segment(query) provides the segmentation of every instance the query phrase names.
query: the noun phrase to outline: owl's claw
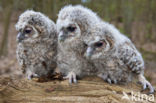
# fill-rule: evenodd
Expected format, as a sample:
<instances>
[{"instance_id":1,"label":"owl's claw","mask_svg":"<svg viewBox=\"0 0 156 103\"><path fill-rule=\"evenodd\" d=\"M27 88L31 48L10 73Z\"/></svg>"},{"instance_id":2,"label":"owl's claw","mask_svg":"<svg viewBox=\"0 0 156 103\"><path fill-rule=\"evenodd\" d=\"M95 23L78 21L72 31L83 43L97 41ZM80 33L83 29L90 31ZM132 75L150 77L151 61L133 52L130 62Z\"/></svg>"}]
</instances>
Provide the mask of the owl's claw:
<instances>
[{"instance_id":1,"label":"owl's claw","mask_svg":"<svg viewBox=\"0 0 156 103\"><path fill-rule=\"evenodd\" d=\"M147 87L146 83L142 84L143 85L143 89L144 91Z\"/></svg>"},{"instance_id":2,"label":"owl's claw","mask_svg":"<svg viewBox=\"0 0 156 103\"><path fill-rule=\"evenodd\" d=\"M115 78L113 81L114 84L117 84L117 80Z\"/></svg>"},{"instance_id":3,"label":"owl's claw","mask_svg":"<svg viewBox=\"0 0 156 103\"><path fill-rule=\"evenodd\" d=\"M28 80L31 80L32 78L29 74L27 77Z\"/></svg>"},{"instance_id":4,"label":"owl's claw","mask_svg":"<svg viewBox=\"0 0 156 103\"><path fill-rule=\"evenodd\" d=\"M32 80L32 78L38 78L39 76L37 74L29 72L27 75L27 79L30 80Z\"/></svg>"},{"instance_id":5,"label":"owl's claw","mask_svg":"<svg viewBox=\"0 0 156 103\"><path fill-rule=\"evenodd\" d=\"M70 72L66 77L62 77L65 79L69 79L69 83L72 84L73 83L77 83L76 74L74 72Z\"/></svg>"},{"instance_id":6,"label":"owl's claw","mask_svg":"<svg viewBox=\"0 0 156 103\"><path fill-rule=\"evenodd\" d=\"M109 78L107 78L107 82L110 84L112 84L112 80Z\"/></svg>"},{"instance_id":7,"label":"owl's claw","mask_svg":"<svg viewBox=\"0 0 156 103\"><path fill-rule=\"evenodd\" d=\"M142 91L146 90L148 87L149 91L149 94L153 94L154 93L154 89L152 85L151 85L149 81L148 82L142 74L140 74L139 77L139 81L142 85L143 86L143 90Z\"/></svg>"},{"instance_id":8,"label":"owl's claw","mask_svg":"<svg viewBox=\"0 0 156 103\"><path fill-rule=\"evenodd\" d=\"M112 79L108 77L109 76L102 74L100 74L97 76L101 78L110 84L115 83L113 84L117 84L117 80L116 79Z\"/></svg>"},{"instance_id":9,"label":"owl's claw","mask_svg":"<svg viewBox=\"0 0 156 103\"><path fill-rule=\"evenodd\" d=\"M150 83L146 80L145 82L141 82L142 86L143 86L143 90L141 91L147 90L145 89L149 88L149 94L153 94L154 93L154 89Z\"/></svg>"},{"instance_id":10,"label":"owl's claw","mask_svg":"<svg viewBox=\"0 0 156 103\"><path fill-rule=\"evenodd\" d=\"M117 84L117 80L115 79L106 78L108 79L106 81L110 84Z\"/></svg>"}]
</instances>

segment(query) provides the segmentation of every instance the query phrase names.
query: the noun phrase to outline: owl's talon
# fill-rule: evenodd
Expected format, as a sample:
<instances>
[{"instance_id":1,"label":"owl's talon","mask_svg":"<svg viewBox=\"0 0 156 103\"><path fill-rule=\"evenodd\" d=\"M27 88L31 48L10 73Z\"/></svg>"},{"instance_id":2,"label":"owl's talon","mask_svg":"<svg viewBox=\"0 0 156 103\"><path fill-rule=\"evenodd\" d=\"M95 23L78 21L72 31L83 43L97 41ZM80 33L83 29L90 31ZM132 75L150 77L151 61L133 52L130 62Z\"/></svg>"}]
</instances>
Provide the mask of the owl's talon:
<instances>
[{"instance_id":1,"label":"owl's talon","mask_svg":"<svg viewBox=\"0 0 156 103\"><path fill-rule=\"evenodd\" d=\"M141 83L143 87L143 91L148 88L149 90L149 94L153 94L154 93L154 89L152 85L151 85L149 81L148 82L142 74L139 75L139 80Z\"/></svg>"},{"instance_id":2,"label":"owl's talon","mask_svg":"<svg viewBox=\"0 0 156 103\"><path fill-rule=\"evenodd\" d=\"M73 77L73 82L76 83L77 83L77 81L76 76L74 79Z\"/></svg>"},{"instance_id":3,"label":"owl's talon","mask_svg":"<svg viewBox=\"0 0 156 103\"><path fill-rule=\"evenodd\" d=\"M33 75L34 74L30 71L27 71L27 79L30 80L32 79Z\"/></svg>"},{"instance_id":4,"label":"owl's talon","mask_svg":"<svg viewBox=\"0 0 156 103\"><path fill-rule=\"evenodd\" d=\"M35 78L38 78L39 77L38 74L33 74L34 79Z\"/></svg>"},{"instance_id":5,"label":"owl's talon","mask_svg":"<svg viewBox=\"0 0 156 103\"><path fill-rule=\"evenodd\" d=\"M143 84L143 90L147 89L147 85L145 84Z\"/></svg>"},{"instance_id":6,"label":"owl's talon","mask_svg":"<svg viewBox=\"0 0 156 103\"><path fill-rule=\"evenodd\" d=\"M114 84L117 84L117 80L115 78L113 81Z\"/></svg>"},{"instance_id":7,"label":"owl's talon","mask_svg":"<svg viewBox=\"0 0 156 103\"><path fill-rule=\"evenodd\" d=\"M113 84L117 84L117 80L115 79L108 78L108 76L101 73L101 74L96 75L101 78L110 84L115 83Z\"/></svg>"},{"instance_id":8,"label":"owl's talon","mask_svg":"<svg viewBox=\"0 0 156 103\"><path fill-rule=\"evenodd\" d=\"M27 77L28 80L31 80L33 78Z\"/></svg>"},{"instance_id":9,"label":"owl's talon","mask_svg":"<svg viewBox=\"0 0 156 103\"><path fill-rule=\"evenodd\" d=\"M70 72L66 77L62 77L65 79L69 79L69 83L72 84L73 83L77 83L76 74L74 72Z\"/></svg>"},{"instance_id":10,"label":"owl's talon","mask_svg":"<svg viewBox=\"0 0 156 103\"><path fill-rule=\"evenodd\" d=\"M117 80L116 79L112 79L108 78L106 81L110 84L117 84Z\"/></svg>"},{"instance_id":11,"label":"owl's talon","mask_svg":"<svg viewBox=\"0 0 156 103\"><path fill-rule=\"evenodd\" d=\"M27 75L27 79L30 80L32 80L32 78L36 78L40 77L36 74L29 71L27 72L28 74Z\"/></svg>"},{"instance_id":12,"label":"owl's talon","mask_svg":"<svg viewBox=\"0 0 156 103\"><path fill-rule=\"evenodd\" d=\"M154 94L155 90L153 92L149 92L147 93L148 95L153 94Z\"/></svg>"},{"instance_id":13,"label":"owl's talon","mask_svg":"<svg viewBox=\"0 0 156 103\"><path fill-rule=\"evenodd\" d=\"M145 85L143 85L143 87L141 91L142 92L146 90L147 89Z\"/></svg>"},{"instance_id":14,"label":"owl's talon","mask_svg":"<svg viewBox=\"0 0 156 103\"><path fill-rule=\"evenodd\" d=\"M111 78L110 80L108 77L107 82L110 84L112 84Z\"/></svg>"},{"instance_id":15,"label":"owl's talon","mask_svg":"<svg viewBox=\"0 0 156 103\"><path fill-rule=\"evenodd\" d=\"M32 75L28 75L27 78L28 80L32 80Z\"/></svg>"}]
</instances>

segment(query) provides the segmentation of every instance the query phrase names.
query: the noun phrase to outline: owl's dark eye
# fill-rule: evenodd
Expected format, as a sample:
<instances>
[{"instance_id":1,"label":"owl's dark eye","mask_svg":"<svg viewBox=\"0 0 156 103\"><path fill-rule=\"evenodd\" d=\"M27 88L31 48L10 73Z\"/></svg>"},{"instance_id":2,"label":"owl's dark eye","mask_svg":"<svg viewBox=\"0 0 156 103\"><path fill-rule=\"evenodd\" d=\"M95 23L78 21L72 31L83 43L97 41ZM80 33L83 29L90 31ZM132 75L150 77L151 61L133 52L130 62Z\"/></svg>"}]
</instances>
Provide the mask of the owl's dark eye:
<instances>
[{"instance_id":1,"label":"owl's dark eye","mask_svg":"<svg viewBox=\"0 0 156 103\"><path fill-rule=\"evenodd\" d=\"M67 30L71 32L74 32L76 28L76 27L69 26L68 28L67 26Z\"/></svg>"},{"instance_id":2,"label":"owl's dark eye","mask_svg":"<svg viewBox=\"0 0 156 103\"><path fill-rule=\"evenodd\" d=\"M99 47L98 48L103 46L103 42L97 42L96 44L95 42L95 47Z\"/></svg>"},{"instance_id":3,"label":"owl's dark eye","mask_svg":"<svg viewBox=\"0 0 156 103\"><path fill-rule=\"evenodd\" d=\"M27 28L27 30L26 28L24 32L27 34L31 33L32 29L31 28Z\"/></svg>"},{"instance_id":4,"label":"owl's dark eye","mask_svg":"<svg viewBox=\"0 0 156 103\"><path fill-rule=\"evenodd\" d=\"M25 34L26 32L27 34L31 33L31 30L25 30Z\"/></svg>"}]
</instances>

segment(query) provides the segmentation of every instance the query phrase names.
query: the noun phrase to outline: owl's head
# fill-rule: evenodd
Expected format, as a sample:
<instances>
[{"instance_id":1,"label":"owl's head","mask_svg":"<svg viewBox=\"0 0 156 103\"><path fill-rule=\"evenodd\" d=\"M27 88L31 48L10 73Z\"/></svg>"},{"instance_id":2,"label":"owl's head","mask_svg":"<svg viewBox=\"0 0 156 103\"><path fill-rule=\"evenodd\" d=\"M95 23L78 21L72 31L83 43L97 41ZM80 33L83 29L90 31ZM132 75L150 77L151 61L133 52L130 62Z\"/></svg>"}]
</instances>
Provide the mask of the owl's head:
<instances>
[{"instance_id":1,"label":"owl's head","mask_svg":"<svg viewBox=\"0 0 156 103\"><path fill-rule=\"evenodd\" d=\"M43 14L39 12L36 12L32 10L28 10L26 11L19 16L19 19L16 25L15 26L17 31L19 32L17 36L17 41L21 43L22 41L22 43L26 43L34 41L40 38L43 38L48 37L52 34L54 33L52 32L56 32L56 27L53 21L51 21L48 17Z\"/></svg>"},{"instance_id":2,"label":"owl's head","mask_svg":"<svg viewBox=\"0 0 156 103\"><path fill-rule=\"evenodd\" d=\"M84 40L87 46L87 47L85 55L87 58L88 59L102 59L106 57L104 56L107 56L110 51L114 48L114 41L115 43L113 36L109 34L109 32L103 28L103 26L101 25L99 25L94 28L92 30L88 37Z\"/></svg>"},{"instance_id":3,"label":"owl's head","mask_svg":"<svg viewBox=\"0 0 156 103\"><path fill-rule=\"evenodd\" d=\"M95 23L100 21L99 17L93 12L90 10L84 7L79 5L75 6L69 5L70 6L65 6L64 8L60 10L58 17L57 23L57 27L59 34L58 38L60 42L61 41L75 41L76 39L81 37L81 35L85 35L86 32L88 32L88 29L93 26L94 26Z\"/></svg>"}]
</instances>

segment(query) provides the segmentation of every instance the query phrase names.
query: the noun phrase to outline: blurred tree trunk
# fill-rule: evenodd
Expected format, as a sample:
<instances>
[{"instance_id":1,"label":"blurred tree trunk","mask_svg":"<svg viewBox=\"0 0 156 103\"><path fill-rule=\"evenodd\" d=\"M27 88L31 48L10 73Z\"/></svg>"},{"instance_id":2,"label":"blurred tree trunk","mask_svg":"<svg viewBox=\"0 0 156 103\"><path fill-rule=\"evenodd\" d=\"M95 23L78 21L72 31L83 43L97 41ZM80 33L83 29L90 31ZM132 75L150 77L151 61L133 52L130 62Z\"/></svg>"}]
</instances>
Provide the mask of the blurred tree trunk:
<instances>
[{"instance_id":1,"label":"blurred tree trunk","mask_svg":"<svg viewBox=\"0 0 156 103\"><path fill-rule=\"evenodd\" d=\"M53 20L55 20L56 22L57 16L57 1L55 0L53 0L53 11L52 9L53 15L52 16ZM52 14L52 13L51 12L51 14Z\"/></svg>"},{"instance_id":2,"label":"blurred tree trunk","mask_svg":"<svg viewBox=\"0 0 156 103\"><path fill-rule=\"evenodd\" d=\"M12 3L9 2L10 0L7 1L10 3L9 5L4 8L4 12L5 12L3 16L4 26L4 31L1 42L0 49L0 57L3 55L7 55L7 49L8 35L9 28L10 22L12 11L13 6Z\"/></svg>"},{"instance_id":3,"label":"blurred tree trunk","mask_svg":"<svg viewBox=\"0 0 156 103\"><path fill-rule=\"evenodd\" d=\"M133 12L132 7L133 9L132 4L133 2L130 0L123 1L125 0L122 1L123 11L123 16L124 20L123 18L124 22L124 30L126 35L130 37L132 36L130 36L131 34L132 25L133 17Z\"/></svg>"}]
</instances>

